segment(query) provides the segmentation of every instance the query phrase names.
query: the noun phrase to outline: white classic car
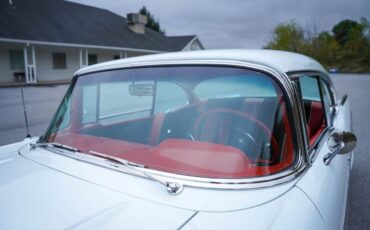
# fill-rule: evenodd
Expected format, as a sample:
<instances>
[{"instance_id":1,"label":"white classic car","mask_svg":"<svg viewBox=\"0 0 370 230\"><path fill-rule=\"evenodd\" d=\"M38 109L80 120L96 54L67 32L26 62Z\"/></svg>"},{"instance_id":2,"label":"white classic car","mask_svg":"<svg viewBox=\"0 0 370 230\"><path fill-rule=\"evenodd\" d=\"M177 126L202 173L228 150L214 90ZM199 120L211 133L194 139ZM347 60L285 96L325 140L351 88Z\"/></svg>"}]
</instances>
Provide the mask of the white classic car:
<instances>
[{"instance_id":1,"label":"white classic car","mask_svg":"<svg viewBox=\"0 0 370 230\"><path fill-rule=\"evenodd\" d=\"M352 132L349 102L346 96L337 102L331 81L323 67L313 59L294 53L265 50L220 50L163 54L112 61L84 68L77 72L45 135L38 138L28 138L23 141L0 148L0 229L255 229L343 229L345 220L348 184L356 138Z\"/></svg>"}]
</instances>

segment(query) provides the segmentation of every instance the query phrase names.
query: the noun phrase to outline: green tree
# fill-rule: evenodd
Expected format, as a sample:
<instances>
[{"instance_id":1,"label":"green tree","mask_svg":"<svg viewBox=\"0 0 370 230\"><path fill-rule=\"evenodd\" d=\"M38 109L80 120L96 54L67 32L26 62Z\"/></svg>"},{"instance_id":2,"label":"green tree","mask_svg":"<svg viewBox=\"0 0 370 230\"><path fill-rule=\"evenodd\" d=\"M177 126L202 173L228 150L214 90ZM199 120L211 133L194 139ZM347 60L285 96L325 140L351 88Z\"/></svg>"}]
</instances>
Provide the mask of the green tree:
<instances>
[{"instance_id":1,"label":"green tree","mask_svg":"<svg viewBox=\"0 0 370 230\"><path fill-rule=\"evenodd\" d=\"M318 33L312 33L307 29L303 29L299 24L294 21L291 21L287 23L280 24L274 29L272 38L264 48L291 51L301 53L306 55L312 57L328 68L336 67L343 72L370 72L370 24L367 19L362 18L358 21L355 21L346 19L333 26L332 33L325 31Z\"/></svg>"},{"instance_id":2,"label":"green tree","mask_svg":"<svg viewBox=\"0 0 370 230\"><path fill-rule=\"evenodd\" d=\"M320 33L315 37L312 38L312 40L306 42L310 43L306 46L310 47L305 51L307 51L305 54L312 57L317 60L324 65L330 68L332 67L336 67L336 61L338 53L340 49L340 46L335 39L333 35L328 32L325 31Z\"/></svg>"},{"instance_id":3,"label":"green tree","mask_svg":"<svg viewBox=\"0 0 370 230\"><path fill-rule=\"evenodd\" d=\"M364 29L363 33L364 37L366 37L370 42L370 23L366 18L362 17L361 19L360 17L360 22L362 25Z\"/></svg>"},{"instance_id":4,"label":"green tree","mask_svg":"<svg viewBox=\"0 0 370 230\"><path fill-rule=\"evenodd\" d=\"M302 28L294 21L289 21L291 22L283 24L285 23L280 24L274 29L272 39L266 46L265 48L270 49L285 50L289 51L298 52L302 51L304 43L304 33Z\"/></svg>"},{"instance_id":5,"label":"green tree","mask_svg":"<svg viewBox=\"0 0 370 230\"><path fill-rule=\"evenodd\" d=\"M333 27L332 31L337 42L343 47L348 41L357 39L362 36L365 28L362 24L352 20L347 19L340 22Z\"/></svg>"},{"instance_id":6,"label":"green tree","mask_svg":"<svg viewBox=\"0 0 370 230\"><path fill-rule=\"evenodd\" d=\"M369 22L365 18L361 18L358 22L356 21L346 19L340 22L333 27L333 33L335 38L342 47L338 53L337 61L338 65L342 71L351 72L359 72L370 71L370 51L369 28Z\"/></svg>"},{"instance_id":7,"label":"green tree","mask_svg":"<svg viewBox=\"0 0 370 230\"><path fill-rule=\"evenodd\" d=\"M160 25L158 20L155 20L154 16L147 10L145 6L144 6L140 9L139 13L143 15L147 16L148 21L146 25L146 27L150 28L151 29L160 33L165 34L165 30L162 29Z\"/></svg>"}]
</instances>

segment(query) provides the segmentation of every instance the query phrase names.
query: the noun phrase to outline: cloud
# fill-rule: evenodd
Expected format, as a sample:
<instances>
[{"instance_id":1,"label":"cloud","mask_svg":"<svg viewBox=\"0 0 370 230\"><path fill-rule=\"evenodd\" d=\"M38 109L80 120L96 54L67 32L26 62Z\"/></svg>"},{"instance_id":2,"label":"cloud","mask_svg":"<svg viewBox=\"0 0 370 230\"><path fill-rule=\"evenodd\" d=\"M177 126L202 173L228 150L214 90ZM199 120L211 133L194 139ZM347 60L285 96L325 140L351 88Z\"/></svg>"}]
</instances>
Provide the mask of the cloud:
<instances>
[{"instance_id":1,"label":"cloud","mask_svg":"<svg viewBox=\"0 0 370 230\"><path fill-rule=\"evenodd\" d=\"M227 1L205 0L200 1L190 0L183 1L161 0L123 1L91 0L71 0L71 1L106 9L123 16L130 12L137 12L144 4L150 12L158 19L161 25L166 31L167 35L183 35L194 34L198 35L206 48L260 48L267 43L275 26L281 23L294 19L303 26L310 27L314 27L318 30L329 30L339 21L347 18L357 20L361 17L365 17L370 20L370 0L329 0L325 1L317 0L304 1L290 0L231 0Z\"/></svg>"}]
</instances>

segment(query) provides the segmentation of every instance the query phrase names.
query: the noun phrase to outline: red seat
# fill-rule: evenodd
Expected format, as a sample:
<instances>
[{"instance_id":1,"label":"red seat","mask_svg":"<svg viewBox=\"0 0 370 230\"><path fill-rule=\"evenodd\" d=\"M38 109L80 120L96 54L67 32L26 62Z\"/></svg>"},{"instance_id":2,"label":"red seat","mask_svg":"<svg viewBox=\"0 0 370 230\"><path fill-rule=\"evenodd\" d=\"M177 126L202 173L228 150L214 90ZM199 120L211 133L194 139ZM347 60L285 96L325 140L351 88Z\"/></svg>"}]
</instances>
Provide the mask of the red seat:
<instances>
[{"instance_id":1,"label":"red seat","mask_svg":"<svg viewBox=\"0 0 370 230\"><path fill-rule=\"evenodd\" d=\"M153 145L155 146L159 144L160 135L162 126L166 115L165 113L160 113L156 115L155 115L153 119L150 135L149 140L149 145Z\"/></svg>"},{"instance_id":2,"label":"red seat","mask_svg":"<svg viewBox=\"0 0 370 230\"><path fill-rule=\"evenodd\" d=\"M324 117L324 112L323 107L321 102L312 101L311 104L310 112L308 120L308 130L309 130L308 134L309 140L309 144L312 145L316 140L326 126L326 125Z\"/></svg>"}]
</instances>

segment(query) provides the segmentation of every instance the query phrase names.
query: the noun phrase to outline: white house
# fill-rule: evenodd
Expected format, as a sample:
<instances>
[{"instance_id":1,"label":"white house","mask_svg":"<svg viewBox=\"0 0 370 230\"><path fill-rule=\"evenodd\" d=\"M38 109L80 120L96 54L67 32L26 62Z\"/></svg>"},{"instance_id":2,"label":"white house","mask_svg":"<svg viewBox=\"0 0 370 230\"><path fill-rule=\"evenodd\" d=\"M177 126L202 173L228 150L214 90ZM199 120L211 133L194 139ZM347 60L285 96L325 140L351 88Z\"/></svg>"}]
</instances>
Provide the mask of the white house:
<instances>
[{"instance_id":1,"label":"white house","mask_svg":"<svg viewBox=\"0 0 370 230\"><path fill-rule=\"evenodd\" d=\"M21 81L31 84L46 82L63 82L70 81L74 72L84 66L110 60L155 53L204 49L197 36L167 36L147 28L145 26L147 20L145 16L137 14L128 14L127 19L111 12L106 10L71 2L59 0L0 0L0 84L6 84Z\"/></svg>"}]
</instances>

